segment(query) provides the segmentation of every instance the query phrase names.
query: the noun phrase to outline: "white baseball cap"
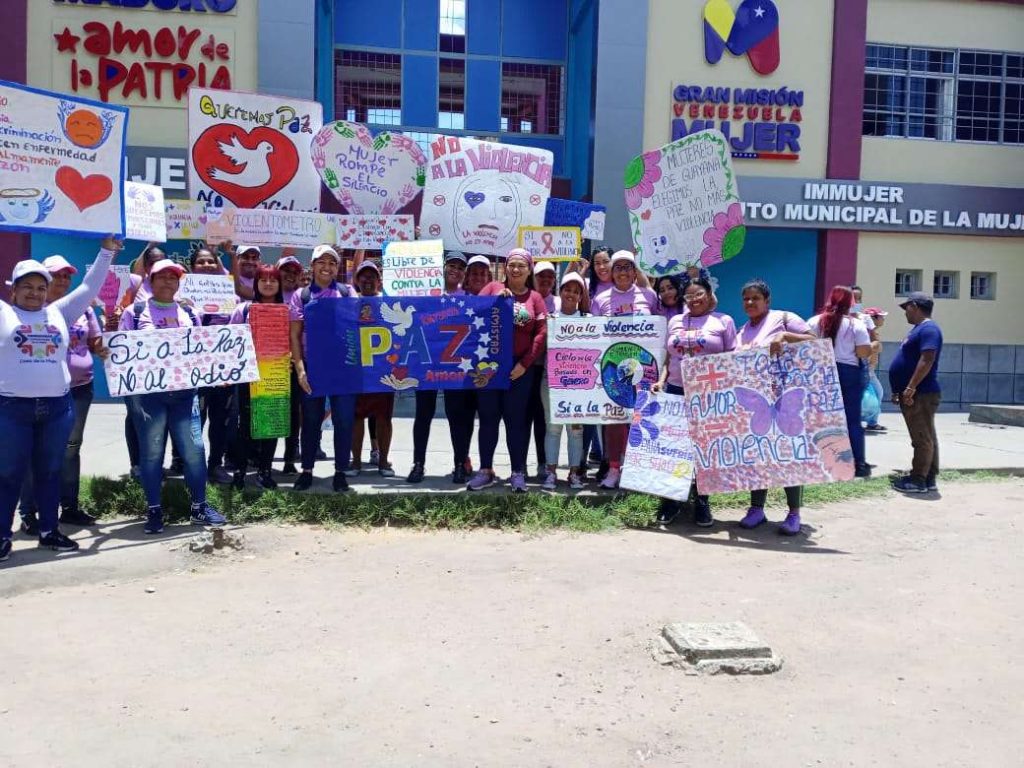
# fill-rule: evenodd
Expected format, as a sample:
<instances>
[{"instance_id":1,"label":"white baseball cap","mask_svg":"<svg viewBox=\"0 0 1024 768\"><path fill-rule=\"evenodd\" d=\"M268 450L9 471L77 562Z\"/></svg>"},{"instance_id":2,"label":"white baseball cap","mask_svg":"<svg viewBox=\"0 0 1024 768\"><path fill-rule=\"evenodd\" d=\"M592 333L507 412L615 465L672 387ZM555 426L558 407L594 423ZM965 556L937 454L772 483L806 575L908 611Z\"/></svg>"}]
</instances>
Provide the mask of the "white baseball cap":
<instances>
[{"instance_id":1,"label":"white baseball cap","mask_svg":"<svg viewBox=\"0 0 1024 768\"><path fill-rule=\"evenodd\" d=\"M489 270L492 265L490 260L487 256L480 254L471 257L467 264L467 268L472 266L475 264L480 264L486 266Z\"/></svg>"},{"instance_id":2,"label":"white baseball cap","mask_svg":"<svg viewBox=\"0 0 1024 768\"><path fill-rule=\"evenodd\" d=\"M362 262L359 266L355 273L357 275L365 269L371 269L379 275L380 273L380 269L376 263L370 260Z\"/></svg>"},{"instance_id":3,"label":"white baseball cap","mask_svg":"<svg viewBox=\"0 0 1024 768\"><path fill-rule=\"evenodd\" d=\"M254 251L261 256L261 251L259 247L254 245L239 245L236 250L237 254L241 255L249 251Z\"/></svg>"},{"instance_id":4,"label":"white baseball cap","mask_svg":"<svg viewBox=\"0 0 1024 768\"><path fill-rule=\"evenodd\" d=\"M340 264L341 259L336 250L330 245L323 244L315 247L312 252L311 263L326 255L333 257L336 262Z\"/></svg>"},{"instance_id":5,"label":"white baseball cap","mask_svg":"<svg viewBox=\"0 0 1024 768\"><path fill-rule=\"evenodd\" d=\"M52 279L52 275L42 262L32 259L26 259L16 263L12 271L11 280L7 281L8 286L14 285L17 281L26 276L33 274L37 274L41 276L49 283Z\"/></svg>"},{"instance_id":6,"label":"white baseball cap","mask_svg":"<svg viewBox=\"0 0 1024 768\"><path fill-rule=\"evenodd\" d=\"M161 259L152 266L149 273L150 279L161 271L173 270L179 277L187 272L181 265L169 259Z\"/></svg>"},{"instance_id":7,"label":"white baseball cap","mask_svg":"<svg viewBox=\"0 0 1024 768\"><path fill-rule=\"evenodd\" d=\"M569 271L562 277L559 288L566 286L569 282L578 282L583 290L585 291L587 287L584 278L577 272Z\"/></svg>"},{"instance_id":8,"label":"white baseball cap","mask_svg":"<svg viewBox=\"0 0 1024 768\"><path fill-rule=\"evenodd\" d=\"M538 275L542 272L549 271L554 273L556 270L554 264L549 261L538 261L534 267L534 275Z\"/></svg>"},{"instance_id":9,"label":"white baseball cap","mask_svg":"<svg viewBox=\"0 0 1024 768\"><path fill-rule=\"evenodd\" d=\"M43 260L43 264L52 275L66 270L70 270L72 274L78 274L78 269L71 264L66 258L60 255L52 255Z\"/></svg>"},{"instance_id":10,"label":"white baseball cap","mask_svg":"<svg viewBox=\"0 0 1024 768\"><path fill-rule=\"evenodd\" d=\"M290 256L285 256L279 259L276 264L277 269L281 270L280 269L287 265L296 265L301 269L303 268L301 263L296 257L288 255Z\"/></svg>"},{"instance_id":11,"label":"white baseball cap","mask_svg":"<svg viewBox=\"0 0 1024 768\"><path fill-rule=\"evenodd\" d=\"M613 266L618 262L627 262L630 264L635 266L635 260L634 256L631 252L624 250L620 250L613 254L610 260L610 264Z\"/></svg>"}]
</instances>

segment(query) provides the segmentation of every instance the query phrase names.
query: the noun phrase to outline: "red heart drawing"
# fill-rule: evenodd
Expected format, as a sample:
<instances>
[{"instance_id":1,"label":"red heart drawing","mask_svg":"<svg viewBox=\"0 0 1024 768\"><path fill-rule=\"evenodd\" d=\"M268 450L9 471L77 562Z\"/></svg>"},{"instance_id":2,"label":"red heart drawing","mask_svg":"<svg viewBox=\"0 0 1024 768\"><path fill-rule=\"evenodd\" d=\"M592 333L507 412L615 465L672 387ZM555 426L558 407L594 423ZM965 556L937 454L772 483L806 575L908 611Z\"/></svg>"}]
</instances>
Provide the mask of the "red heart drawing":
<instances>
[{"instance_id":1,"label":"red heart drawing","mask_svg":"<svg viewBox=\"0 0 1024 768\"><path fill-rule=\"evenodd\" d=\"M192 148L193 169L204 183L238 208L253 208L271 198L291 182L300 166L297 148L284 134L267 127L258 127L248 132L236 125L220 124L206 129L198 138Z\"/></svg>"},{"instance_id":2,"label":"red heart drawing","mask_svg":"<svg viewBox=\"0 0 1024 768\"><path fill-rule=\"evenodd\" d=\"M679 103L675 103L673 108L676 117L682 117L684 109L683 105Z\"/></svg>"},{"instance_id":3,"label":"red heart drawing","mask_svg":"<svg viewBox=\"0 0 1024 768\"><path fill-rule=\"evenodd\" d=\"M398 354L391 354L386 357L386 360L394 366L397 362L398 358Z\"/></svg>"},{"instance_id":4,"label":"red heart drawing","mask_svg":"<svg viewBox=\"0 0 1024 768\"><path fill-rule=\"evenodd\" d=\"M644 211L641 215L641 219L646 221L650 219L652 214L651 210L649 209Z\"/></svg>"},{"instance_id":5,"label":"red heart drawing","mask_svg":"<svg viewBox=\"0 0 1024 768\"><path fill-rule=\"evenodd\" d=\"M75 168L63 166L56 171L55 180L58 188L73 202L80 212L88 208L103 202L109 198L113 191L112 181L108 177L98 174L94 174L84 177Z\"/></svg>"},{"instance_id":6,"label":"red heart drawing","mask_svg":"<svg viewBox=\"0 0 1024 768\"><path fill-rule=\"evenodd\" d=\"M397 379L402 380L406 378L408 372L408 368L404 366L400 367L395 367L393 370L393 374Z\"/></svg>"}]
</instances>

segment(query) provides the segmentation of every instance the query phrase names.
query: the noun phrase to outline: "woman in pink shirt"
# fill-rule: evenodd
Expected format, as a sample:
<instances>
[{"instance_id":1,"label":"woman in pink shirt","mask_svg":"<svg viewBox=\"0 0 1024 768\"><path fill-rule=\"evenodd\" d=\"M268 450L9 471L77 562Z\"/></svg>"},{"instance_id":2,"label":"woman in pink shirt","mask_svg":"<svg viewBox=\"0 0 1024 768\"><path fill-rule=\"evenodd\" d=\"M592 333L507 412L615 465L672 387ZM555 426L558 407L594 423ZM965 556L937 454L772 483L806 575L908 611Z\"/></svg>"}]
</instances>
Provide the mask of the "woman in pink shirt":
<instances>
[{"instance_id":1,"label":"woman in pink shirt","mask_svg":"<svg viewBox=\"0 0 1024 768\"><path fill-rule=\"evenodd\" d=\"M668 394L683 395L682 362L683 357L731 352L736 348L736 329L731 316L712 310L715 302L712 286L706 278L701 277L691 280L688 275L683 275L681 283L685 286L683 296L687 311L670 319L667 331L667 346L666 357L659 382L652 386L652 391L665 390ZM699 489L695 509L695 524L702 527L710 527L714 523L708 496L699 494ZM679 503L663 498L657 522L669 525L679 512Z\"/></svg>"},{"instance_id":2,"label":"woman in pink shirt","mask_svg":"<svg viewBox=\"0 0 1024 768\"><path fill-rule=\"evenodd\" d=\"M513 368L510 375L511 382L508 390L484 389L478 391L480 468L466 485L469 490L479 490L494 483L493 458L497 444L499 420L504 423L512 473L509 482L514 492L526 493L526 466L530 426L528 403L533 380L538 370L533 364L546 350L546 309L543 298L533 289L532 258L527 250L516 248L509 252L506 261L506 282L491 282L480 291L480 296L505 296L513 299Z\"/></svg>"},{"instance_id":3,"label":"woman in pink shirt","mask_svg":"<svg viewBox=\"0 0 1024 768\"><path fill-rule=\"evenodd\" d=\"M814 337L805 321L791 312L770 309L770 287L762 280L756 279L747 282L742 289L743 308L748 320L737 333L737 349L769 346L771 354L776 355L780 353L784 344L801 342ZM789 486L784 488L789 509L786 519L780 526L780 532L786 535L794 535L800 532L800 510L802 499L802 486ZM766 521L764 507L767 497L767 489L751 491L750 507L739 525L747 529L755 528Z\"/></svg>"}]
</instances>

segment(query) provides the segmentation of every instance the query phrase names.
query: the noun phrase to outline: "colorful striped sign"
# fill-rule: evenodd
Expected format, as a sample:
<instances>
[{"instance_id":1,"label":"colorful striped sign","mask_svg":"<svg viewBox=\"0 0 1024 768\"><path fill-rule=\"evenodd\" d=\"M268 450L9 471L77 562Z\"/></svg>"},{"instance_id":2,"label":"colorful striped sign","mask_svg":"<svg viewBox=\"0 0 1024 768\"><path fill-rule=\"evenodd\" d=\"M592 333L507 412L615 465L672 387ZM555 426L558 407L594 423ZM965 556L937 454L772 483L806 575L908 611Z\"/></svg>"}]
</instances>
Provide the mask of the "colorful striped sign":
<instances>
[{"instance_id":1,"label":"colorful striped sign","mask_svg":"<svg viewBox=\"0 0 1024 768\"><path fill-rule=\"evenodd\" d=\"M254 304L250 305L249 318L260 376L260 380L250 384L251 406L251 434L255 440L290 436L290 368L289 323L287 306L280 304Z\"/></svg>"}]
</instances>

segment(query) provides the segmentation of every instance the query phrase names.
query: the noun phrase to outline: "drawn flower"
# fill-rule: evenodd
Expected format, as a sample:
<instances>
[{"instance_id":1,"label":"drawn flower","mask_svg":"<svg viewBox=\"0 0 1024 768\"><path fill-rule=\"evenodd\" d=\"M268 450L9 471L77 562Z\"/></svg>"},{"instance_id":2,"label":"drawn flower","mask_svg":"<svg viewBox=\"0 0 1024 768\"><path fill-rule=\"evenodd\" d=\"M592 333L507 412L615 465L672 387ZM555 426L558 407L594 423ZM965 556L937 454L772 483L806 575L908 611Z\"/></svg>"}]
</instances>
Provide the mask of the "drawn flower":
<instances>
[{"instance_id":1,"label":"drawn flower","mask_svg":"<svg viewBox=\"0 0 1024 768\"><path fill-rule=\"evenodd\" d=\"M655 415L660 411L661 405L652 399L649 393L645 391L640 391L637 396L634 412L633 422L630 428L628 440L630 446L637 447L641 445L644 439L644 431L650 440L656 440L659 434L659 428L647 418Z\"/></svg>"},{"instance_id":2,"label":"drawn flower","mask_svg":"<svg viewBox=\"0 0 1024 768\"><path fill-rule=\"evenodd\" d=\"M645 198L651 197L654 193L654 182L660 180L662 174L658 164L660 157L660 150L655 150L643 154L633 159L628 165L625 172L625 193L627 208L634 211L639 208Z\"/></svg>"},{"instance_id":3,"label":"drawn flower","mask_svg":"<svg viewBox=\"0 0 1024 768\"><path fill-rule=\"evenodd\" d=\"M710 266L732 258L741 251L745 240L746 229L743 220L741 204L736 202L731 204L726 212L716 214L713 220L713 226L704 232L703 240L707 247L701 252L701 263L706 266Z\"/></svg>"}]
</instances>

